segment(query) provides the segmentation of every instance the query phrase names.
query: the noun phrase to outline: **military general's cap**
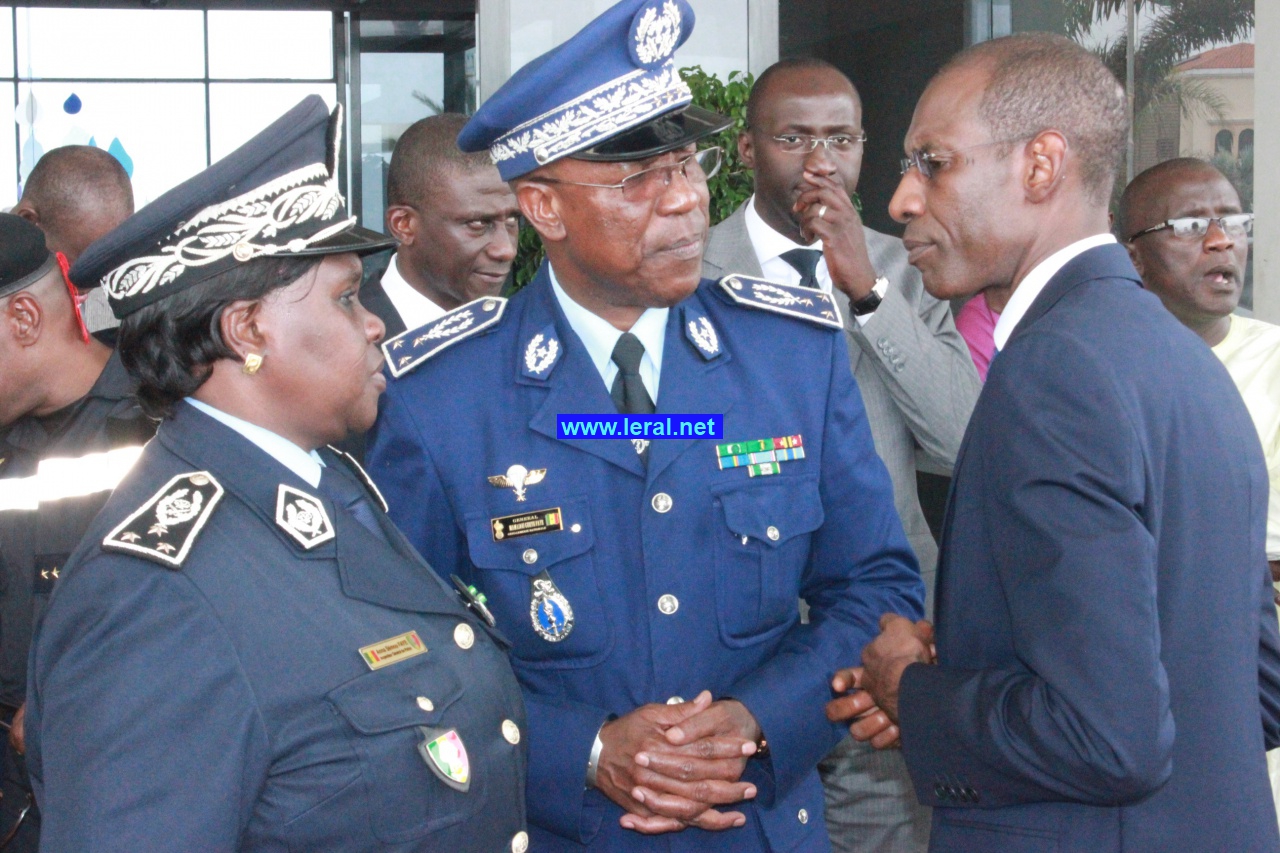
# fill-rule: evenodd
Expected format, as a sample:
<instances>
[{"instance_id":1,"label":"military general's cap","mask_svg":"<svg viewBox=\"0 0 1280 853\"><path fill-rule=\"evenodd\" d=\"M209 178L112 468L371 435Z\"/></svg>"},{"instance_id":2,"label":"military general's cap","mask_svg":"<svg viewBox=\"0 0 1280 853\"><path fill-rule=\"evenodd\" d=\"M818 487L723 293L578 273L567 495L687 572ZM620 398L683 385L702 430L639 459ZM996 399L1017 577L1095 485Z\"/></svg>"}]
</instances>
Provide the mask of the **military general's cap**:
<instances>
[{"instance_id":1,"label":"military general's cap","mask_svg":"<svg viewBox=\"0 0 1280 853\"><path fill-rule=\"evenodd\" d=\"M231 154L153 201L87 248L71 270L71 279L84 287L103 285L114 314L120 319L147 305L198 284L243 263L263 256L315 256L339 253L365 254L393 246L395 241L356 225L355 217L349 217L336 180L342 118L340 105L331 113L319 96L309 96Z\"/></svg>"},{"instance_id":2,"label":"military general's cap","mask_svg":"<svg viewBox=\"0 0 1280 853\"><path fill-rule=\"evenodd\" d=\"M12 214L0 213L0 297L9 295L30 286L48 274L56 265L55 256L48 250L43 231L37 226L22 217Z\"/></svg>"},{"instance_id":3,"label":"military general's cap","mask_svg":"<svg viewBox=\"0 0 1280 853\"><path fill-rule=\"evenodd\" d=\"M676 68L674 52L692 33L695 16L686 0L621 0L568 40L524 66L481 106L457 138L462 151L475 152L488 149L504 180L511 180L564 157L609 161L639 160L678 148L730 125L730 120L714 112L691 106L692 94Z\"/></svg>"}]
</instances>

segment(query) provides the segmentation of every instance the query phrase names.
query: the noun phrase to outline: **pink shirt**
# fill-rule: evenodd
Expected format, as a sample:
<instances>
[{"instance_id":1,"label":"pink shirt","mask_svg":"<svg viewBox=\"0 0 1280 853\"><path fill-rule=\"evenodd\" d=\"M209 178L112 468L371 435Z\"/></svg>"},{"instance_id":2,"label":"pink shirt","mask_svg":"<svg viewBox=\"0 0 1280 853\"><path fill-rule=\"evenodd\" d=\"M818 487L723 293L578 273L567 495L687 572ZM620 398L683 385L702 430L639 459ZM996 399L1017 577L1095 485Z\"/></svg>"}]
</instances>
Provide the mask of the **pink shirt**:
<instances>
[{"instance_id":1,"label":"pink shirt","mask_svg":"<svg viewBox=\"0 0 1280 853\"><path fill-rule=\"evenodd\" d=\"M955 319L956 326L968 347L980 378L985 381L995 346L993 335L1000 314L991 310L988 306L985 298L980 292L968 301Z\"/></svg>"}]
</instances>

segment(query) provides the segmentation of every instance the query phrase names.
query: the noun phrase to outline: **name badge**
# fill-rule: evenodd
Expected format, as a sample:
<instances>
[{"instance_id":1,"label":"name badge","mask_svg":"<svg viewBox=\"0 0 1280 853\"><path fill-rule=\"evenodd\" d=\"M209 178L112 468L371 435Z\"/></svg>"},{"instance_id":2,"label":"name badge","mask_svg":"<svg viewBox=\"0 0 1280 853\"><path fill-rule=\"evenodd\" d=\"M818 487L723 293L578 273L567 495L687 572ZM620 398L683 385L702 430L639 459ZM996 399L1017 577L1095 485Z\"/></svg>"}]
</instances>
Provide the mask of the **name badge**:
<instances>
[{"instance_id":1,"label":"name badge","mask_svg":"<svg viewBox=\"0 0 1280 853\"><path fill-rule=\"evenodd\" d=\"M359 653L371 670L376 670L411 657L426 653L428 650L415 630L359 648Z\"/></svg>"},{"instance_id":2,"label":"name badge","mask_svg":"<svg viewBox=\"0 0 1280 853\"><path fill-rule=\"evenodd\" d=\"M561 507L554 507L533 512L495 518L491 518L491 528L494 541L502 541L506 539L563 530Z\"/></svg>"}]
</instances>

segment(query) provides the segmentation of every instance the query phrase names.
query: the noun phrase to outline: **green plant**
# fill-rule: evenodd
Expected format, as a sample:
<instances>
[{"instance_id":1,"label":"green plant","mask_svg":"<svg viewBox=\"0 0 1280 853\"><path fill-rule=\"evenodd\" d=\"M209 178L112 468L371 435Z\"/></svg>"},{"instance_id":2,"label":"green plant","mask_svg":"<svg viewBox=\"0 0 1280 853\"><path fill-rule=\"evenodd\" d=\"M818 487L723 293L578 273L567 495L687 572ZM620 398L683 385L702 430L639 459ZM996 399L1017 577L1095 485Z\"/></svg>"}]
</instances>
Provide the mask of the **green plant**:
<instances>
[{"instance_id":1,"label":"green plant","mask_svg":"<svg viewBox=\"0 0 1280 853\"><path fill-rule=\"evenodd\" d=\"M705 145L720 145L724 151L724 161L719 171L709 182L711 225L717 224L739 207L753 193L753 179L750 171L743 166L737 152L737 137L746 127L746 103L754 78L749 72L732 71L725 82L697 66L681 69L680 73L692 91L694 104L732 118L734 123L720 134L703 141ZM539 237L533 228L525 224L521 228L514 268L514 290L518 290L532 280L545 254Z\"/></svg>"},{"instance_id":2,"label":"green plant","mask_svg":"<svg viewBox=\"0 0 1280 853\"><path fill-rule=\"evenodd\" d=\"M1247 148L1237 156L1227 152L1218 152L1211 160L1212 164L1220 170L1228 179L1238 192L1243 210L1248 211L1253 211L1253 169L1254 153L1253 149Z\"/></svg>"}]
</instances>

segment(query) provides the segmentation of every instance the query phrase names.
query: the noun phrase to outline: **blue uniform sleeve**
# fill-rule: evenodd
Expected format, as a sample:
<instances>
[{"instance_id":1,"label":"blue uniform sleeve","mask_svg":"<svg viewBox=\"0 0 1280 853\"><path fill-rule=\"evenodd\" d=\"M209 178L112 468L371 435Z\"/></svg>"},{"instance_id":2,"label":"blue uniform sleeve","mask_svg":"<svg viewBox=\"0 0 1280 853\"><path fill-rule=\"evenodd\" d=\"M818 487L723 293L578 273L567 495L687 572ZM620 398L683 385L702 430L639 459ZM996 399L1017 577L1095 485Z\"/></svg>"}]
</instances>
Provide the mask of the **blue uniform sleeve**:
<instances>
[{"instance_id":1,"label":"blue uniform sleeve","mask_svg":"<svg viewBox=\"0 0 1280 853\"><path fill-rule=\"evenodd\" d=\"M908 666L901 683L900 712L904 756L918 791L931 791L937 779L963 768L965 781L981 793L983 808L1059 799L1108 804L1134 802L1155 792L1171 774L1175 730L1167 675L1161 659L1161 632L1157 602L1157 547L1136 508L1142 505L1144 490L1142 449L1138 434L1097 354L1067 337L1043 335L1024 346L1016 371L992 372L985 393L999 394L1004 406L1003 435L975 435L967 454L985 469L982 514L987 521L995 568L1009 613L1017 660L1002 668L967 669L940 649L940 666ZM1062 370L1064 358L1077 369Z\"/></svg>"},{"instance_id":2,"label":"blue uniform sleeve","mask_svg":"<svg viewBox=\"0 0 1280 853\"><path fill-rule=\"evenodd\" d=\"M814 536L800 591L810 607L810 622L793 627L773 658L734 685L729 694L743 702L759 723L769 743L771 780L753 764L752 780L760 784L760 802L770 806L775 796L784 796L805 778L845 733L844 725L833 725L825 719L824 708L832 696L829 684L837 668L859 664L862 649L877 633L880 616L892 612L914 620L923 619L924 587L917 563L896 512L889 473L876 453L863 405L849 367L844 335L832 335L830 378L821 464L820 492L825 520Z\"/></svg>"},{"instance_id":3,"label":"blue uniform sleeve","mask_svg":"<svg viewBox=\"0 0 1280 853\"><path fill-rule=\"evenodd\" d=\"M200 592L183 575L134 558L106 556L90 560L64 577L42 623L31 655L26 726L30 772L43 817L42 848L50 850L136 851L169 849L236 850L269 764L267 735L234 650Z\"/></svg>"}]
</instances>

